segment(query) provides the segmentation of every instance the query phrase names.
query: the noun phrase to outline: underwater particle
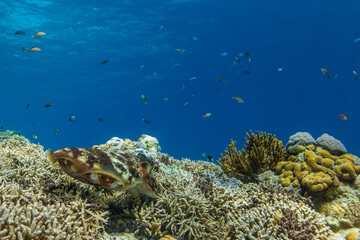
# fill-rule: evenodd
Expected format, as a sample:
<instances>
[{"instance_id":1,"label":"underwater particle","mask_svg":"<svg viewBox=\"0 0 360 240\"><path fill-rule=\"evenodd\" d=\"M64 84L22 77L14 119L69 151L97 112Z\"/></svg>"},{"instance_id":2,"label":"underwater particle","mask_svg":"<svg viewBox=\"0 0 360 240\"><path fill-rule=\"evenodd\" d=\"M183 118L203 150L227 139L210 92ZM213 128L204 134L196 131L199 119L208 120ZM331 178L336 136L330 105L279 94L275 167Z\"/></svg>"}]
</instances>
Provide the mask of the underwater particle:
<instances>
[{"instance_id":1,"label":"underwater particle","mask_svg":"<svg viewBox=\"0 0 360 240\"><path fill-rule=\"evenodd\" d=\"M244 103L244 100L240 97L235 96L231 98L235 99L238 103Z\"/></svg>"},{"instance_id":2,"label":"underwater particle","mask_svg":"<svg viewBox=\"0 0 360 240\"><path fill-rule=\"evenodd\" d=\"M41 49L37 47L33 47L29 49L28 47L28 51L30 52L40 52L41 50Z\"/></svg>"},{"instance_id":3,"label":"underwater particle","mask_svg":"<svg viewBox=\"0 0 360 240\"><path fill-rule=\"evenodd\" d=\"M196 36L192 36L192 38L194 41L198 41L198 38Z\"/></svg>"},{"instance_id":4,"label":"underwater particle","mask_svg":"<svg viewBox=\"0 0 360 240\"><path fill-rule=\"evenodd\" d=\"M245 53L239 53L239 56L244 57L248 57L253 56L253 54L248 52L243 52Z\"/></svg>"},{"instance_id":5,"label":"underwater particle","mask_svg":"<svg viewBox=\"0 0 360 240\"><path fill-rule=\"evenodd\" d=\"M56 136L59 134L60 130L60 128L58 128L55 133L55 137Z\"/></svg>"},{"instance_id":6,"label":"underwater particle","mask_svg":"<svg viewBox=\"0 0 360 240\"><path fill-rule=\"evenodd\" d=\"M26 106L26 110L28 110L30 106L30 104L27 104Z\"/></svg>"},{"instance_id":7,"label":"underwater particle","mask_svg":"<svg viewBox=\"0 0 360 240\"><path fill-rule=\"evenodd\" d=\"M185 85L183 83L182 88L183 91L185 89Z\"/></svg>"},{"instance_id":8,"label":"underwater particle","mask_svg":"<svg viewBox=\"0 0 360 240\"><path fill-rule=\"evenodd\" d=\"M164 27L164 25L162 25L159 27L159 31L163 31Z\"/></svg>"},{"instance_id":9,"label":"underwater particle","mask_svg":"<svg viewBox=\"0 0 360 240\"><path fill-rule=\"evenodd\" d=\"M18 48L21 50L19 51L25 52L25 48L23 47Z\"/></svg>"},{"instance_id":10,"label":"underwater particle","mask_svg":"<svg viewBox=\"0 0 360 240\"><path fill-rule=\"evenodd\" d=\"M224 78L220 77L215 79L221 82L228 82L228 80Z\"/></svg>"},{"instance_id":11,"label":"underwater particle","mask_svg":"<svg viewBox=\"0 0 360 240\"><path fill-rule=\"evenodd\" d=\"M279 67L280 68L277 68L278 73L279 72L283 71L283 68Z\"/></svg>"},{"instance_id":12,"label":"underwater particle","mask_svg":"<svg viewBox=\"0 0 360 240\"><path fill-rule=\"evenodd\" d=\"M166 97L163 97L164 102L165 101L168 101L170 99Z\"/></svg>"},{"instance_id":13,"label":"underwater particle","mask_svg":"<svg viewBox=\"0 0 360 240\"><path fill-rule=\"evenodd\" d=\"M141 120L146 124L150 124L151 122L149 120L143 119Z\"/></svg>"},{"instance_id":14,"label":"underwater particle","mask_svg":"<svg viewBox=\"0 0 360 240\"><path fill-rule=\"evenodd\" d=\"M44 105L44 108L47 108L52 106L54 104L48 103Z\"/></svg>"},{"instance_id":15,"label":"underwater particle","mask_svg":"<svg viewBox=\"0 0 360 240\"><path fill-rule=\"evenodd\" d=\"M341 114L339 115L342 120L347 120L347 117L343 114Z\"/></svg>"},{"instance_id":16,"label":"underwater particle","mask_svg":"<svg viewBox=\"0 0 360 240\"><path fill-rule=\"evenodd\" d=\"M155 72L153 72L153 75L156 76L158 74Z\"/></svg>"},{"instance_id":17,"label":"underwater particle","mask_svg":"<svg viewBox=\"0 0 360 240\"><path fill-rule=\"evenodd\" d=\"M76 117L73 115L72 114L69 118L69 121L75 121Z\"/></svg>"},{"instance_id":18,"label":"underwater particle","mask_svg":"<svg viewBox=\"0 0 360 240\"><path fill-rule=\"evenodd\" d=\"M360 42L360 38L356 38L353 43L355 44Z\"/></svg>"},{"instance_id":19,"label":"underwater particle","mask_svg":"<svg viewBox=\"0 0 360 240\"><path fill-rule=\"evenodd\" d=\"M353 71L353 74L356 81L358 80L357 76L357 72L355 71Z\"/></svg>"},{"instance_id":20,"label":"underwater particle","mask_svg":"<svg viewBox=\"0 0 360 240\"><path fill-rule=\"evenodd\" d=\"M213 114L209 113L204 114L202 117L204 119L209 117Z\"/></svg>"},{"instance_id":21,"label":"underwater particle","mask_svg":"<svg viewBox=\"0 0 360 240\"><path fill-rule=\"evenodd\" d=\"M99 122L104 122L104 118L100 117L98 119Z\"/></svg>"},{"instance_id":22,"label":"underwater particle","mask_svg":"<svg viewBox=\"0 0 360 240\"><path fill-rule=\"evenodd\" d=\"M40 32L36 33L33 37L34 39L42 37L43 37L47 34L44 32Z\"/></svg>"},{"instance_id":23,"label":"underwater particle","mask_svg":"<svg viewBox=\"0 0 360 240\"><path fill-rule=\"evenodd\" d=\"M34 134L36 133L32 133L31 136L31 138L36 140L37 138L38 140L38 136Z\"/></svg>"},{"instance_id":24,"label":"underwater particle","mask_svg":"<svg viewBox=\"0 0 360 240\"><path fill-rule=\"evenodd\" d=\"M228 56L229 53L228 52L224 52L219 54L221 56Z\"/></svg>"},{"instance_id":25,"label":"underwater particle","mask_svg":"<svg viewBox=\"0 0 360 240\"><path fill-rule=\"evenodd\" d=\"M101 64L105 64L109 62L109 60L105 60L101 62Z\"/></svg>"},{"instance_id":26,"label":"underwater particle","mask_svg":"<svg viewBox=\"0 0 360 240\"><path fill-rule=\"evenodd\" d=\"M190 102L185 102L183 105L184 107L188 105L189 103Z\"/></svg>"},{"instance_id":27,"label":"underwater particle","mask_svg":"<svg viewBox=\"0 0 360 240\"><path fill-rule=\"evenodd\" d=\"M139 69L139 72L141 72L144 67L144 65L141 65Z\"/></svg>"},{"instance_id":28,"label":"underwater particle","mask_svg":"<svg viewBox=\"0 0 360 240\"><path fill-rule=\"evenodd\" d=\"M324 68L321 68L322 73L326 76L328 77L326 78L330 78L330 74L328 70Z\"/></svg>"},{"instance_id":29,"label":"underwater particle","mask_svg":"<svg viewBox=\"0 0 360 240\"><path fill-rule=\"evenodd\" d=\"M145 104L149 103L147 102L147 98L143 95L141 95L142 101L143 99L144 104Z\"/></svg>"},{"instance_id":30,"label":"underwater particle","mask_svg":"<svg viewBox=\"0 0 360 240\"><path fill-rule=\"evenodd\" d=\"M18 35L25 35L25 32L24 32L20 30L18 31L17 31L13 34Z\"/></svg>"},{"instance_id":31,"label":"underwater particle","mask_svg":"<svg viewBox=\"0 0 360 240\"><path fill-rule=\"evenodd\" d=\"M179 63L175 63L172 67L173 68L180 66L180 64Z\"/></svg>"},{"instance_id":32,"label":"underwater particle","mask_svg":"<svg viewBox=\"0 0 360 240\"><path fill-rule=\"evenodd\" d=\"M176 48L175 51L179 53L183 53L187 50L186 49L180 48Z\"/></svg>"},{"instance_id":33,"label":"underwater particle","mask_svg":"<svg viewBox=\"0 0 360 240\"><path fill-rule=\"evenodd\" d=\"M243 70L240 72L246 75L250 75L252 72L249 70Z\"/></svg>"}]
</instances>

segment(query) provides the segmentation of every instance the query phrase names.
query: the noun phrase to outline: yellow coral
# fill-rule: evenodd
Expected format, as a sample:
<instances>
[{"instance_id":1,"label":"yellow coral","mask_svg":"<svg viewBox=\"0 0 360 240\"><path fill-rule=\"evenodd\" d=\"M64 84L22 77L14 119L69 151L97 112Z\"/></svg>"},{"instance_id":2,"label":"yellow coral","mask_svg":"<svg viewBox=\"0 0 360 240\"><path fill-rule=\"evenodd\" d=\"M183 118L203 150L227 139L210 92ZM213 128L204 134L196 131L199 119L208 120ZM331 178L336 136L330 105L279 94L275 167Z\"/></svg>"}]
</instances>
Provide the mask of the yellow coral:
<instances>
[{"instance_id":1,"label":"yellow coral","mask_svg":"<svg viewBox=\"0 0 360 240\"><path fill-rule=\"evenodd\" d=\"M331 178L326 174L322 172L319 172L315 173L311 173L307 175L302 179L301 184L307 187L310 191L315 192L323 191L331 186L332 182Z\"/></svg>"},{"instance_id":2,"label":"yellow coral","mask_svg":"<svg viewBox=\"0 0 360 240\"><path fill-rule=\"evenodd\" d=\"M336 174L341 180L345 180L348 181L352 180L356 178L356 173L354 168L350 162L347 162L339 166L337 164L334 168L334 170Z\"/></svg>"},{"instance_id":3,"label":"yellow coral","mask_svg":"<svg viewBox=\"0 0 360 240\"><path fill-rule=\"evenodd\" d=\"M308 144L310 145L307 145L307 149L310 150L314 150L315 148L316 147L312 144Z\"/></svg>"},{"instance_id":4,"label":"yellow coral","mask_svg":"<svg viewBox=\"0 0 360 240\"><path fill-rule=\"evenodd\" d=\"M329 158L323 158L321 162L321 165L327 168L332 169L334 165L334 160L333 160Z\"/></svg>"},{"instance_id":5,"label":"yellow coral","mask_svg":"<svg viewBox=\"0 0 360 240\"><path fill-rule=\"evenodd\" d=\"M356 240L358 235L358 232L350 232L346 235L345 239L346 237L346 240Z\"/></svg>"},{"instance_id":6,"label":"yellow coral","mask_svg":"<svg viewBox=\"0 0 360 240\"><path fill-rule=\"evenodd\" d=\"M336 160L336 159L340 158L338 156L334 156L324 149L323 149L319 147L317 147L316 150L317 154L321 155L320 156Z\"/></svg>"}]
</instances>

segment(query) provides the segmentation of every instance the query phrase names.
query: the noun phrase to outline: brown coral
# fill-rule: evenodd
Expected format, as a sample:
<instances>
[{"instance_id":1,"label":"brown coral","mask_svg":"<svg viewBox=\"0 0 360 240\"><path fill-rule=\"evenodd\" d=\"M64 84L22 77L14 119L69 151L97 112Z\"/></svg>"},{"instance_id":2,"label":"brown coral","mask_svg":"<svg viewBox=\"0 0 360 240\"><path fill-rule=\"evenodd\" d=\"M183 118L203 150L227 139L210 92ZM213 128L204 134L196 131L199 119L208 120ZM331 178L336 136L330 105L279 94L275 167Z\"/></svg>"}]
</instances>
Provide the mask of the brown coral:
<instances>
[{"instance_id":1,"label":"brown coral","mask_svg":"<svg viewBox=\"0 0 360 240\"><path fill-rule=\"evenodd\" d=\"M231 140L231 143L225 151L225 155L221 154L221 158L218 161L224 172L231 176L241 179L247 177L254 178L258 174L270 169L270 170L274 169L277 163L284 160L285 156L285 151L282 142L278 140L275 136L262 132L258 132L256 136L251 130L247 135L245 148L240 151L237 150L235 141Z\"/></svg>"}]
</instances>

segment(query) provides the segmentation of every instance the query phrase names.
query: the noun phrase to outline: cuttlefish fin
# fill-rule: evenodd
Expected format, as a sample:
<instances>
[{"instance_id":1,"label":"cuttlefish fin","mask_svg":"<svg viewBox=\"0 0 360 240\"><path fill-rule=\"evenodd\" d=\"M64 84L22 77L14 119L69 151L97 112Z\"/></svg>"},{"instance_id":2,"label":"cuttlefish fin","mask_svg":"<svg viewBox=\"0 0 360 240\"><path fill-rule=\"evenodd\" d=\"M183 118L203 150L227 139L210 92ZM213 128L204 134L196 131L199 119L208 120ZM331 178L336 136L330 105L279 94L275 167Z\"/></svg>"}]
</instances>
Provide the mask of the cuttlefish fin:
<instances>
[{"instance_id":1,"label":"cuttlefish fin","mask_svg":"<svg viewBox=\"0 0 360 240\"><path fill-rule=\"evenodd\" d=\"M53 151L50 149L48 149L45 154L46 154L47 158L50 162L52 165L56 163L57 160L55 159L55 155Z\"/></svg>"}]
</instances>

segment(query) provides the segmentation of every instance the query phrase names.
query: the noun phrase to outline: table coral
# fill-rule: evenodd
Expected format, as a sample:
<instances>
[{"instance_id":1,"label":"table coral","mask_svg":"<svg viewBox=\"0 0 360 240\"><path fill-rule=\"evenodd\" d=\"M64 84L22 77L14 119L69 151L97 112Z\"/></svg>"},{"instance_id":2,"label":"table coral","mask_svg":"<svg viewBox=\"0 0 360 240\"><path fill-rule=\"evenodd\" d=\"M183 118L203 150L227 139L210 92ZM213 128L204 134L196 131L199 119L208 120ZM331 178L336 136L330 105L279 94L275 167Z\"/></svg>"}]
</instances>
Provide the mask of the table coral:
<instances>
[{"instance_id":1,"label":"table coral","mask_svg":"<svg viewBox=\"0 0 360 240\"><path fill-rule=\"evenodd\" d=\"M285 151L282 142L278 140L275 136L262 132L258 132L256 136L251 130L247 135L245 148L240 151L237 150L235 141L231 140L231 143L225 151L225 155L221 154L221 158L218 161L224 172L231 176L241 179L248 177L255 178L257 174L264 172L265 170L274 169L277 163L284 160L285 156Z\"/></svg>"},{"instance_id":2,"label":"table coral","mask_svg":"<svg viewBox=\"0 0 360 240\"><path fill-rule=\"evenodd\" d=\"M345 154L338 156L332 154L320 147L315 147L311 144L303 147L301 152L296 152L296 155L290 155L287 157L287 161L278 162L275 169L278 174L280 174L280 179L279 179L283 186L298 185L299 181L305 189L311 192L320 192L332 188L336 188L339 186L340 180L347 181L354 181L358 173L360 173L360 166L355 165L355 157L351 154Z\"/></svg>"}]
</instances>

